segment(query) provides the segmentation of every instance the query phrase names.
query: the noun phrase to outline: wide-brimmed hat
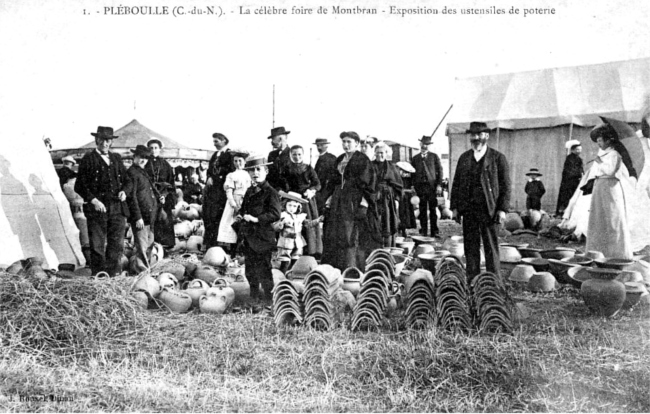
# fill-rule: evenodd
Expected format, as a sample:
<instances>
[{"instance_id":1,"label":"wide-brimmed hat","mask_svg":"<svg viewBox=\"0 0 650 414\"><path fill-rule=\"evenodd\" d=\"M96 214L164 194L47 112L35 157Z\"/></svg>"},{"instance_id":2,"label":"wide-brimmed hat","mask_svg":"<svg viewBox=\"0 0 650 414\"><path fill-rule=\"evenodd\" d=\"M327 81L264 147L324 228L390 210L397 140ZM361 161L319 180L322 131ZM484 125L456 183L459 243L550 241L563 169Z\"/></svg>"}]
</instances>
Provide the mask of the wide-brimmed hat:
<instances>
[{"instance_id":1,"label":"wide-brimmed hat","mask_svg":"<svg viewBox=\"0 0 650 414\"><path fill-rule=\"evenodd\" d=\"M373 146L377 144L379 141L376 137L366 136L365 138L361 138L360 141L361 143L365 143L373 145Z\"/></svg>"},{"instance_id":2,"label":"wide-brimmed hat","mask_svg":"<svg viewBox=\"0 0 650 414\"><path fill-rule=\"evenodd\" d=\"M285 199L294 201L305 204L309 202L306 200L298 193L290 191L288 193L281 190L278 194L279 194L280 197Z\"/></svg>"},{"instance_id":3,"label":"wide-brimmed hat","mask_svg":"<svg viewBox=\"0 0 650 414\"><path fill-rule=\"evenodd\" d=\"M152 152L149 148L143 145L137 145L135 149L130 149L130 151L134 156L138 156L142 158L147 158L151 156Z\"/></svg>"},{"instance_id":4,"label":"wide-brimmed hat","mask_svg":"<svg viewBox=\"0 0 650 414\"><path fill-rule=\"evenodd\" d=\"M474 121L476 122L470 122L470 126L468 130L466 130L467 135L468 134L472 134L484 132L490 132L490 128L488 128L486 123L482 122L478 122Z\"/></svg>"},{"instance_id":5,"label":"wide-brimmed hat","mask_svg":"<svg viewBox=\"0 0 650 414\"><path fill-rule=\"evenodd\" d=\"M594 127L590 133L590 137L593 142L596 142L598 137L602 137L605 139L618 139L618 135L613 127L609 124L604 123Z\"/></svg>"},{"instance_id":6,"label":"wide-brimmed hat","mask_svg":"<svg viewBox=\"0 0 650 414\"><path fill-rule=\"evenodd\" d=\"M569 150L576 146L581 146L581 142L579 140L574 139L567 141L565 144L565 148Z\"/></svg>"},{"instance_id":7,"label":"wide-brimmed hat","mask_svg":"<svg viewBox=\"0 0 650 414\"><path fill-rule=\"evenodd\" d=\"M424 144L428 145L432 143L432 138L433 137L424 135L419 141Z\"/></svg>"},{"instance_id":8,"label":"wide-brimmed hat","mask_svg":"<svg viewBox=\"0 0 650 414\"><path fill-rule=\"evenodd\" d=\"M524 175L529 176L536 176L541 177L542 175L537 168L531 168L529 172Z\"/></svg>"},{"instance_id":9,"label":"wide-brimmed hat","mask_svg":"<svg viewBox=\"0 0 650 414\"><path fill-rule=\"evenodd\" d=\"M239 157L245 159L249 156L249 153L242 151L230 151L231 154L233 158L235 157Z\"/></svg>"},{"instance_id":10,"label":"wide-brimmed hat","mask_svg":"<svg viewBox=\"0 0 650 414\"><path fill-rule=\"evenodd\" d=\"M91 132L91 136L92 135L98 138L107 139L115 139L119 137L114 135L113 127L99 126L97 128L97 132L95 133Z\"/></svg>"},{"instance_id":11,"label":"wide-brimmed hat","mask_svg":"<svg viewBox=\"0 0 650 414\"><path fill-rule=\"evenodd\" d=\"M77 164L76 160L71 156L70 155L63 157L61 161L63 162L61 163L69 162L73 163L75 165Z\"/></svg>"},{"instance_id":12,"label":"wide-brimmed hat","mask_svg":"<svg viewBox=\"0 0 650 414\"><path fill-rule=\"evenodd\" d=\"M283 135L287 135L291 132L290 131L286 131L284 127L275 127L277 128L272 128L271 133L271 135L267 138L270 139L276 136Z\"/></svg>"},{"instance_id":13,"label":"wide-brimmed hat","mask_svg":"<svg viewBox=\"0 0 650 414\"><path fill-rule=\"evenodd\" d=\"M252 169L258 166L268 166L273 164L274 163L269 163L265 157L258 157L260 158L255 158L247 161L245 168L246 169Z\"/></svg>"},{"instance_id":14,"label":"wide-brimmed hat","mask_svg":"<svg viewBox=\"0 0 650 414\"><path fill-rule=\"evenodd\" d=\"M330 142L325 138L317 138L314 143L314 145L326 144L330 144Z\"/></svg>"},{"instance_id":15,"label":"wide-brimmed hat","mask_svg":"<svg viewBox=\"0 0 650 414\"><path fill-rule=\"evenodd\" d=\"M356 132L352 131L343 131L345 132L341 132L340 137L342 139L347 138L351 138L355 140L356 142L360 142L360 138L358 134Z\"/></svg>"},{"instance_id":16,"label":"wide-brimmed hat","mask_svg":"<svg viewBox=\"0 0 650 414\"><path fill-rule=\"evenodd\" d=\"M404 171L411 173L413 173L415 172L415 168L408 162L404 161L400 161L396 163L396 166Z\"/></svg>"},{"instance_id":17,"label":"wide-brimmed hat","mask_svg":"<svg viewBox=\"0 0 650 414\"><path fill-rule=\"evenodd\" d=\"M153 143L157 143L161 149L165 146L164 145L160 139L156 138L151 138L146 142L146 146L149 147L150 144Z\"/></svg>"}]
</instances>

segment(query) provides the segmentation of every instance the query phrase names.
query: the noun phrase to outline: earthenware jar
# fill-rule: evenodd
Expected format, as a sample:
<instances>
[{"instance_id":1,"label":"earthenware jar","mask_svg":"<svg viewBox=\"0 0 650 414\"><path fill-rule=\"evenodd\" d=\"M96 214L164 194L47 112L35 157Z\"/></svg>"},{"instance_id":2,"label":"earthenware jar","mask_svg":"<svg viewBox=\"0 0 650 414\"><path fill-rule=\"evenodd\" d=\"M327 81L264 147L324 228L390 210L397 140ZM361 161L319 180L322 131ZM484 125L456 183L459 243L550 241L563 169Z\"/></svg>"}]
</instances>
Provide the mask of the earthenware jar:
<instances>
[{"instance_id":1,"label":"earthenware jar","mask_svg":"<svg viewBox=\"0 0 650 414\"><path fill-rule=\"evenodd\" d=\"M156 278L161 287L161 290L165 288L176 289L178 289L179 285L179 283L177 279L173 274L165 272L158 274Z\"/></svg>"},{"instance_id":2,"label":"earthenware jar","mask_svg":"<svg viewBox=\"0 0 650 414\"><path fill-rule=\"evenodd\" d=\"M464 257L464 240L462 236L450 236L443 244L443 248L448 251L453 255L459 257Z\"/></svg>"},{"instance_id":3,"label":"earthenware jar","mask_svg":"<svg viewBox=\"0 0 650 414\"><path fill-rule=\"evenodd\" d=\"M132 287L133 291L141 290L145 290L154 298L158 297L161 291L161 287L157 280L147 273L144 273L136 279Z\"/></svg>"},{"instance_id":4,"label":"earthenware jar","mask_svg":"<svg viewBox=\"0 0 650 414\"><path fill-rule=\"evenodd\" d=\"M560 260L566 258L573 257L575 254L575 249L560 247L553 248L555 249L541 250L540 254L542 258Z\"/></svg>"},{"instance_id":5,"label":"earthenware jar","mask_svg":"<svg viewBox=\"0 0 650 414\"><path fill-rule=\"evenodd\" d=\"M415 248L413 252L414 257L418 257L423 254L430 254L434 253L435 249L433 245L427 244L421 244L416 247Z\"/></svg>"},{"instance_id":6,"label":"earthenware jar","mask_svg":"<svg viewBox=\"0 0 650 414\"><path fill-rule=\"evenodd\" d=\"M360 284L363 274L358 268L354 267L346 268L342 274L343 278L343 284L341 288L352 293L356 299L360 289Z\"/></svg>"},{"instance_id":7,"label":"earthenware jar","mask_svg":"<svg viewBox=\"0 0 650 414\"><path fill-rule=\"evenodd\" d=\"M591 258L592 260L603 259L605 258L604 254L602 252L598 251L587 251L585 254L585 256Z\"/></svg>"},{"instance_id":8,"label":"earthenware jar","mask_svg":"<svg viewBox=\"0 0 650 414\"><path fill-rule=\"evenodd\" d=\"M640 272L633 270L622 270L618 277L615 279L623 283L632 282L642 282L643 278Z\"/></svg>"},{"instance_id":9,"label":"earthenware jar","mask_svg":"<svg viewBox=\"0 0 650 414\"><path fill-rule=\"evenodd\" d=\"M397 246L403 249L403 254L409 255L413 250L415 246L415 242L411 241L405 241L397 243L396 244Z\"/></svg>"},{"instance_id":10,"label":"earthenware jar","mask_svg":"<svg viewBox=\"0 0 650 414\"><path fill-rule=\"evenodd\" d=\"M626 297L621 309L629 309L636 305L640 301L641 297L649 294L643 283L637 282L626 282L624 284L626 291Z\"/></svg>"},{"instance_id":11,"label":"earthenware jar","mask_svg":"<svg viewBox=\"0 0 650 414\"><path fill-rule=\"evenodd\" d=\"M141 308L146 309L148 308L149 300L149 298L146 291L141 290L137 290L139 291L135 291L131 292L132 297L134 298L136 302Z\"/></svg>"},{"instance_id":12,"label":"earthenware jar","mask_svg":"<svg viewBox=\"0 0 650 414\"><path fill-rule=\"evenodd\" d=\"M222 266L227 264L227 257L225 251L220 247L216 246L208 249L205 254L202 261L206 264L213 266Z\"/></svg>"},{"instance_id":13,"label":"earthenware jar","mask_svg":"<svg viewBox=\"0 0 650 414\"><path fill-rule=\"evenodd\" d=\"M527 284L535 272L534 268L532 266L523 264L517 264L508 277L511 282L523 283Z\"/></svg>"},{"instance_id":14,"label":"earthenware jar","mask_svg":"<svg viewBox=\"0 0 650 414\"><path fill-rule=\"evenodd\" d=\"M190 296L192 300L192 306L198 307L200 297L206 294L207 290L209 287L208 283L200 279L196 279L186 285L186 289L182 291Z\"/></svg>"},{"instance_id":15,"label":"earthenware jar","mask_svg":"<svg viewBox=\"0 0 650 414\"><path fill-rule=\"evenodd\" d=\"M203 280L211 285L214 281L216 279L219 277L219 273L211 266L205 264L197 266L194 272L194 277Z\"/></svg>"},{"instance_id":16,"label":"earthenware jar","mask_svg":"<svg viewBox=\"0 0 650 414\"><path fill-rule=\"evenodd\" d=\"M556 279L551 273L547 272L537 272L532 275L528 283L529 290L533 292L550 292L555 290Z\"/></svg>"},{"instance_id":17,"label":"earthenware jar","mask_svg":"<svg viewBox=\"0 0 650 414\"><path fill-rule=\"evenodd\" d=\"M179 238L180 239L186 239L191 235L192 231L193 230L190 222L188 221L181 221L181 222L174 224L174 228L175 236Z\"/></svg>"},{"instance_id":18,"label":"earthenware jar","mask_svg":"<svg viewBox=\"0 0 650 414\"><path fill-rule=\"evenodd\" d=\"M580 266L576 266L571 268L567 271L567 275L569 279L570 284L579 289L580 289L583 282L589 279L591 279L591 275L588 271L589 267Z\"/></svg>"},{"instance_id":19,"label":"earthenware jar","mask_svg":"<svg viewBox=\"0 0 650 414\"><path fill-rule=\"evenodd\" d=\"M199 308L201 313L218 314L222 314L227 310L226 296L211 296L203 295L199 300Z\"/></svg>"},{"instance_id":20,"label":"earthenware jar","mask_svg":"<svg viewBox=\"0 0 650 414\"><path fill-rule=\"evenodd\" d=\"M203 237L195 235L191 235L193 236L190 236L186 243L186 246L187 252L196 253L200 252L202 250L203 242Z\"/></svg>"},{"instance_id":21,"label":"earthenware jar","mask_svg":"<svg viewBox=\"0 0 650 414\"><path fill-rule=\"evenodd\" d=\"M222 296L226 298L226 305L229 306L234 302L235 297L235 293L233 289L229 287L224 279L217 279L211 288L207 289L206 296L210 297L211 296L216 296L220 297Z\"/></svg>"},{"instance_id":22,"label":"earthenware jar","mask_svg":"<svg viewBox=\"0 0 650 414\"><path fill-rule=\"evenodd\" d=\"M250 297L250 285L244 274L239 274L233 275L234 280L229 285L235 292L235 297L240 300Z\"/></svg>"},{"instance_id":23,"label":"earthenware jar","mask_svg":"<svg viewBox=\"0 0 650 414\"><path fill-rule=\"evenodd\" d=\"M620 270L603 268L594 268L588 270L592 278L583 282L581 288L581 293L586 305L596 314L607 317L614 315L620 310L626 298L626 290L624 284L614 279L620 274Z\"/></svg>"},{"instance_id":24,"label":"earthenware jar","mask_svg":"<svg viewBox=\"0 0 650 414\"><path fill-rule=\"evenodd\" d=\"M190 308L192 304L192 298L187 294L183 292L173 289L166 287L161 292L158 299L169 308L172 312L179 313L187 312Z\"/></svg>"}]
</instances>

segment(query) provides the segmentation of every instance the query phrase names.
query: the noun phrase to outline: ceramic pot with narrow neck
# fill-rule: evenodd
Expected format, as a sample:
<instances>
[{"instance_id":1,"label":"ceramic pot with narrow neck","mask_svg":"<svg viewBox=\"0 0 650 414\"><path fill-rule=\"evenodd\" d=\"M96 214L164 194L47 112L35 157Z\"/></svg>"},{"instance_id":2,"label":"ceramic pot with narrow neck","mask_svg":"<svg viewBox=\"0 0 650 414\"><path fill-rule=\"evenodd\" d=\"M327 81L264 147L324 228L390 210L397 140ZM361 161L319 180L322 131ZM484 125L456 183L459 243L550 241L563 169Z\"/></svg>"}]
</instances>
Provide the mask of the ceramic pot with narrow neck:
<instances>
[{"instance_id":1,"label":"ceramic pot with narrow neck","mask_svg":"<svg viewBox=\"0 0 650 414\"><path fill-rule=\"evenodd\" d=\"M615 315L621 308L626 298L626 290L624 284L614 278L620 275L620 270L603 268L587 269L592 278L583 282L581 286L581 293L586 305L591 311L600 316L609 317Z\"/></svg>"}]
</instances>

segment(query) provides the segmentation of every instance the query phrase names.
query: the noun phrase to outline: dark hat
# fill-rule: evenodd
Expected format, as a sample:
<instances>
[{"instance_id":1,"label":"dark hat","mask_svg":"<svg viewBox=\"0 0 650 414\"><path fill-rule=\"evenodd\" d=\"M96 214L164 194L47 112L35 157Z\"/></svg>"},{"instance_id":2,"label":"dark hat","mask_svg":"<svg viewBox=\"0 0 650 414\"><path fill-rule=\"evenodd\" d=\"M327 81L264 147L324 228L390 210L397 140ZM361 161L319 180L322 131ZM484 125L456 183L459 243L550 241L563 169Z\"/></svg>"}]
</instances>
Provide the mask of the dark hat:
<instances>
[{"instance_id":1,"label":"dark hat","mask_svg":"<svg viewBox=\"0 0 650 414\"><path fill-rule=\"evenodd\" d=\"M537 168L531 168L529 172L524 175L531 176L537 176L541 177L542 175Z\"/></svg>"},{"instance_id":2,"label":"dark hat","mask_svg":"<svg viewBox=\"0 0 650 414\"><path fill-rule=\"evenodd\" d=\"M107 139L115 139L119 137L112 134L114 134L113 129L112 127L99 126L97 127L97 131L96 133L92 133L90 134L98 138Z\"/></svg>"},{"instance_id":3,"label":"dark hat","mask_svg":"<svg viewBox=\"0 0 650 414\"><path fill-rule=\"evenodd\" d=\"M229 140L224 134L217 132L216 132L212 134L212 138L218 138L226 141L226 144L229 144Z\"/></svg>"},{"instance_id":4,"label":"dark hat","mask_svg":"<svg viewBox=\"0 0 650 414\"><path fill-rule=\"evenodd\" d=\"M232 151L230 152L233 158L235 157L239 157L245 159L249 156L249 154L245 152L241 151Z\"/></svg>"},{"instance_id":5,"label":"dark hat","mask_svg":"<svg viewBox=\"0 0 650 414\"><path fill-rule=\"evenodd\" d=\"M424 144L428 145L432 143L432 137L428 136L422 136L422 137L419 141Z\"/></svg>"},{"instance_id":6,"label":"dark hat","mask_svg":"<svg viewBox=\"0 0 650 414\"><path fill-rule=\"evenodd\" d=\"M130 151L135 155L133 156L138 156L142 158L146 158L150 156L151 156L152 152L149 148L143 145L137 145L135 149L130 149Z\"/></svg>"},{"instance_id":7,"label":"dark hat","mask_svg":"<svg viewBox=\"0 0 650 414\"><path fill-rule=\"evenodd\" d=\"M298 193L289 191L288 193L281 190L280 189L279 194L280 197L285 199L294 201L305 204L309 202L306 200Z\"/></svg>"},{"instance_id":8,"label":"dark hat","mask_svg":"<svg viewBox=\"0 0 650 414\"><path fill-rule=\"evenodd\" d=\"M271 130L271 135L267 138L270 139L279 135L286 135L290 133L290 131L286 131L284 127L276 127Z\"/></svg>"},{"instance_id":9,"label":"dark hat","mask_svg":"<svg viewBox=\"0 0 650 414\"><path fill-rule=\"evenodd\" d=\"M146 146L149 147L150 144L153 143L157 143L161 149L164 147L164 146L161 140L157 138L151 138L146 142Z\"/></svg>"},{"instance_id":10,"label":"dark hat","mask_svg":"<svg viewBox=\"0 0 650 414\"><path fill-rule=\"evenodd\" d=\"M346 138L350 138L354 139L357 143L360 142L360 138L358 134L356 132L352 131L345 131L340 134L340 138L342 139Z\"/></svg>"},{"instance_id":11,"label":"dark hat","mask_svg":"<svg viewBox=\"0 0 650 414\"><path fill-rule=\"evenodd\" d=\"M245 168L246 169L251 169L258 166L268 166L273 164L274 163L269 163L266 158L262 157L258 158L257 158L247 161Z\"/></svg>"},{"instance_id":12,"label":"dark hat","mask_svg":"<svg viewBox=\"0 0 650 414\"><path fill-rule=\"evenodd\" d=\"M597 142L596 141L598 137L602 137L609 140L614 139L618 139L618 135L614 127L609 124L602 124L595 127L590 133L590 137L593 142Z\"/></svg>"},{"instance_id":13,"label":"dark hat","mask_svg":"<svg viewBox=\"0 0 650 414\"><path fill-rule=\"evenodd\" d=\"M470 126L468 130L466 130L467 135L468 134L472 134L484 132L490 132L490 128L488 128L486 123L482 122L470 122Z\"/></svg>"},{"instance_id":14,"label":"dark hat","mask_svg":"<svg viewBox=\"0 0 650 414\"><path fill-rule=\"evenodd\" d=\"M330 142L325 138L317 138L315 142L314 141L314 145L326 144L330 144Z\"/></svg>"}]
</instances>

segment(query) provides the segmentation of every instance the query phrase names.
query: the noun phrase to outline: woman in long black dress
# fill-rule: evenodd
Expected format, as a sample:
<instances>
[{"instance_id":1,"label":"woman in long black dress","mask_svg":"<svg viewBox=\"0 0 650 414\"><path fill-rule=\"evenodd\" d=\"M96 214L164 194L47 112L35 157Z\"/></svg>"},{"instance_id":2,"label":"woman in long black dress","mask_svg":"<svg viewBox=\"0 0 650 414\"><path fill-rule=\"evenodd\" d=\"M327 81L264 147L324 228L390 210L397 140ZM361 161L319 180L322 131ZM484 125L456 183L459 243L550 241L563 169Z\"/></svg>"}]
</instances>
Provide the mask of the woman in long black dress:
<instances>
[{"instance_id":1,"label":"woman in long black dress","mask_svg":"<svg viewBox=\"0 0 650 414\"><path fill-rule=\"evenodd\" d=\"M377 208L380 220L380 229L384 247L390 247L394 246L395 237L399 228L399 221L398 202L401 198L403 187L403 182L397 169L389 159L390 148L385 143L381 142L375 146L375 158L373 165L377 174Z\"/></svg>"},{"instance_id":2,"label":"woman in long black dress","mask_svg":"<svg viewBox=\"0 0 650 414\"><path fill-rule=\"evenodd\" d=\"M161 140L152 137L147 143L147 147L152 151L152 155L147 163L145 167L145 171L160 194L161 198L164 196L164 202L160 201L154 225L154 241L161 244L165 248L172 248L175 244L174 222L172 212L176 204L176 198L174 176L174 171L170 164L160 156L161 151L164 146Z\"/></svg>"},{"instance_id":3,"label":"woman in long black dress","mask_svg":"<svg viewBox=\"0 0 650 414\"><path fill-rule=\"evenodd\" d=\"M556 210L556 215L562 215L567 207L582 178L583 172L583 160L579 157L582 150L582 148L579 140L571 140L566 143L569 153L565 161L563 169Z\"/></svg>"}]
</instances>

